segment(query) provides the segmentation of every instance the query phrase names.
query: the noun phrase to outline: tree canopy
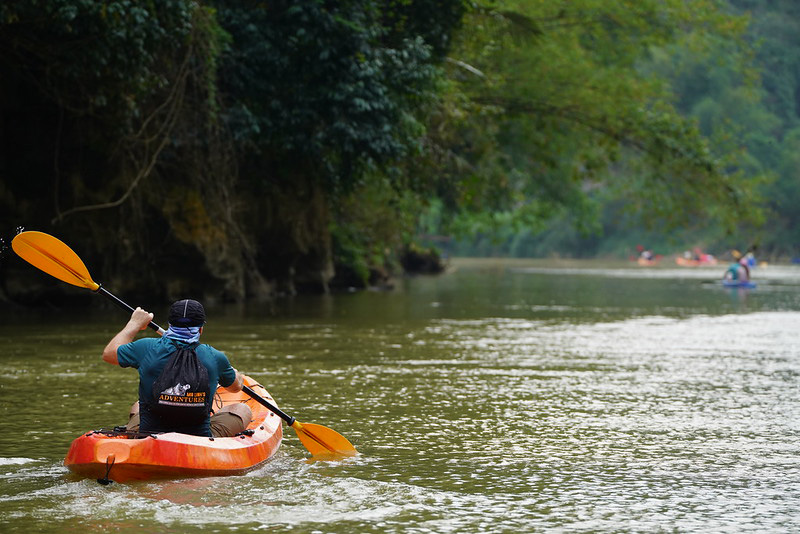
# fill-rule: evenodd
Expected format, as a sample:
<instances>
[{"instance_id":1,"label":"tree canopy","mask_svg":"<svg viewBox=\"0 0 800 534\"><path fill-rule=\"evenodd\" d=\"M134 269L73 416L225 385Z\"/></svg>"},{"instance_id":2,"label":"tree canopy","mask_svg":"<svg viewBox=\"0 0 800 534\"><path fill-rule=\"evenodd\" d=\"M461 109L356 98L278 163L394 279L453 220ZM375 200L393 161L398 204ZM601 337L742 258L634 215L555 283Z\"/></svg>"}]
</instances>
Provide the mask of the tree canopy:
<instances>
[{"instance_id":1,"label":"tree canopy","mask_svg":"<svg viewBox=\"0 0 800 534\"><path fill-rule=\"evenodd\" d=\"M120 291L151 291L157 298L186 294L233 300L378 282L398 267L399 255L413 245L420 222L436 215L436 230L474 232L502 226L539 231L567 213L579 229L599 228L608 205L617 203L649 222L679 226L704 218L732 230L746 215L758 223L758 195L765 172L736 141L736 129L718 125L710 102L694 104L675 90L685 75L669 68L692 59L685 51L725 50L731 59L726 76L734 76L745 100L754 90L747 53L748 18L713 0L568 1L356 0L235 1L24 0L0 5L0 205L3 231L21 225L54 233L79 248Z\"/></svg>"},{"instance_id":2,"label":"tree canopy","mask_svg":"<svg viewBox=\"0 0 800 534\"><path fill-rule=\"evenodd\" d=\"M795 234L796 168L793 130L797 120L797 85L795 60L797 52L796 7L793 2L730 1L713 10L713 4L696 5L705 16L671 26L677 30L670 39L653 39L634 62L636 77L659 85L663 95L656 100L684 118L684 123L703 139L709 153L726 175L729 186L718 188L689 174L665 181L658 189L672 189L679 194L667 202L649 192L642 195L637 185L645 185L649 171L630 166L629 148L623 148L622 157L612 165L611 187L596 187L589 192L597 213L596 235L581 234L575 229L578 210L564 210L539 227L514 228L508 218L501 220L493 243L483 237L473 241L473 247L458 246L453 252L529 255L565 254L572 255L618 254L644 241L666 253L700 244L720 253L733 248L757 247L762 255L779 257L798 256L798 238ZM710 187L717 192L710 197L696 191Z\"/></svg>"}]
</instances>

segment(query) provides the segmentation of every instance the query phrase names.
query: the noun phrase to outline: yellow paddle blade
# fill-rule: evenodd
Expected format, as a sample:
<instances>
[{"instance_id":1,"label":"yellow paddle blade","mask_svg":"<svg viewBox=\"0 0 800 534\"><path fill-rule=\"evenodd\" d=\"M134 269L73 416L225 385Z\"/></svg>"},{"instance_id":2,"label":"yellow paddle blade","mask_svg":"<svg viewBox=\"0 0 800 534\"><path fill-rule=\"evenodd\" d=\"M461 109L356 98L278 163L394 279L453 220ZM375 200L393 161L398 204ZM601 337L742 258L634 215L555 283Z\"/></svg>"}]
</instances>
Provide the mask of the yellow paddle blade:
<instances>
[{"instance_id":1,"label":"yellow paddle blade","mask_svg":"<svg viewBox=\"0 0 800 534\"><path fill-rule=\"evenodd\" d=\"M310 423L302 423L295 421L292 426L301 442L311 454L312 458L329 460L339 459L343 457L353 456L359 453L354 447L345 437L333 430L321 425Z\"/></svg>"},{"instance_id":2,"label":"yellow paddle blade","mask_svg":"<svg viewBox=\"0 0 800 534\"><path fill-rule=\"evenodd\" d=\"M34 231L26 231L15 236L12 241L12 248L17 255L34 266L48 274L63 281L76 286L83 287L96 291L101 287L92 280L87 268L75 252L60 240L45 233Z\"/></svg>"}]
</instances>

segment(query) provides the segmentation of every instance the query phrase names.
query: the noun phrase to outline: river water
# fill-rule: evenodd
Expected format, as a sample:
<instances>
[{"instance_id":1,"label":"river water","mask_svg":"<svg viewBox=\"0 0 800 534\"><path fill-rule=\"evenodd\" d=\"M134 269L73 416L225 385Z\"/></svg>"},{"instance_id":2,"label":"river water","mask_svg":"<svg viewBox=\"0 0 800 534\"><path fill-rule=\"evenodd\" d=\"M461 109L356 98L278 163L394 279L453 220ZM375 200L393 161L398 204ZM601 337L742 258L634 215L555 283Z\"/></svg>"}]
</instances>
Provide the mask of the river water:
<instances>
[{"instance_id":1,"label":"river water","mask_svg":"<svg viewBox=\"0 0 800 534\"><path fill-rule=\"evenodd\" d=\"M800 267L756 267L756 290L726 290L717 281L724 268L648 268L590 262L455 260L448 275L403 279L393 291L296 298L265 306L210 308L204 340L227 352L234 365L264 383L283 410L303 421L323 424L347 436L362 454L340 462L307 462L307 453L290 429L278 454L263 467L246 476L106 485L72 477L61 463L71 440L87 430L121 424L136 393L136 372L101 363L101 349L127 317L98 298L93 309L17 311L0 315L0 532L203 532L392 533L579 532L797 532L800 528L800 342ZM164 324L167 303L155 303L156 321Z\"/></svg>"}]
</instances>

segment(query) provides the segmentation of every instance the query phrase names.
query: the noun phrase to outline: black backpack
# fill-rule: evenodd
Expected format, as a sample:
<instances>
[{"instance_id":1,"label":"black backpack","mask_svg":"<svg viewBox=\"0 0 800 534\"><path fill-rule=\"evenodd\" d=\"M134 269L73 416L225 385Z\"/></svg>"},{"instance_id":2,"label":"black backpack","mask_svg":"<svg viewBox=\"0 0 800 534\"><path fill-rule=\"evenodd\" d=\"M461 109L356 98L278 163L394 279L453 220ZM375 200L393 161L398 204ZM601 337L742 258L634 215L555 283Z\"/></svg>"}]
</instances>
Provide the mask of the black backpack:
<instances>
[{"instance_id":1,"label":"black backpack","mask_svg":"<svg viewBox=\"0 0 800 534\"><path fill-rule=\"evenodd\" d=\"M197 342L187 346L181 346L171 340L176 348L153 385L151 402L149 407L150 412L166 423L178 426L184 426L201 423L210 414L211 399L208 372L204 365L200 362L196 354Z\"/></svg>"}]
</instances>

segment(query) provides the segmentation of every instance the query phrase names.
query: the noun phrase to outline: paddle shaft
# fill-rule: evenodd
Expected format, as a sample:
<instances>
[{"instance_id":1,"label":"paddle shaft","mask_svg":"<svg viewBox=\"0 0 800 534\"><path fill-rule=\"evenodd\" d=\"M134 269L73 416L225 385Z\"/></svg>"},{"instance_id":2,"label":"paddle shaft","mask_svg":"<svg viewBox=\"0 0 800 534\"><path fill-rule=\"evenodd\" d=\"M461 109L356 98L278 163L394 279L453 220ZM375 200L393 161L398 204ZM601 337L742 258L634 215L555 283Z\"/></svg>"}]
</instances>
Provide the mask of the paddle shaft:
<instances>
[{"instance_id":1,"label":"paddle shaft","mask_svg":"<svg viewBox=\"0 0 800 534\"><path fill-rule=\"evenodd\" d=\"M259 395L248 386L243 385L242 390L259 403L261 404L277 415L282 419L290 426L294 424L297 418L290 416L275 406L270 403Z\"/></svg>"},{"instance_id":2,"label":"paddle shaft","mask_svg":"<svg viewBox=\"0 0 800 534\"><path fill-rule=\"evenodd\" d=\"M113 302L119 306L119 307L132 313L135 310L129 305L101 286L95 291L102 294L108 298ZM165 331L157 324L152 320L148 325L150 328L163 335Z\"/></svg>"}]
</instances>

